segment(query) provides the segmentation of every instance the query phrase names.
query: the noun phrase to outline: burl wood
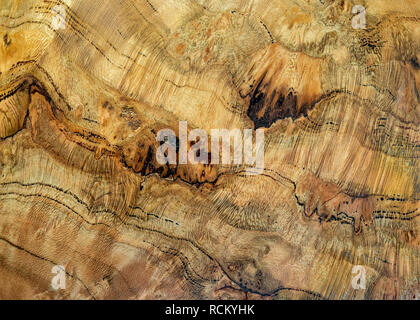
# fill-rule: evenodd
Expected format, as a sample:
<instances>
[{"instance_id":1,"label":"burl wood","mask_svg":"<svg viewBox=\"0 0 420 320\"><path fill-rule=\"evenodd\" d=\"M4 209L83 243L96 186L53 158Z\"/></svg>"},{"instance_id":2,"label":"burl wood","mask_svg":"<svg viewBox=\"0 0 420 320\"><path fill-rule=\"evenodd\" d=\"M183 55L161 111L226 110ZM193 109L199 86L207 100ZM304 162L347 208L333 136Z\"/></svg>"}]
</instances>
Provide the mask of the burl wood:
<instances>
[{"instance_id":1,"label":"burl wood","mask_svg":"<svg viewBox=\"0 0 420 320\"><path fill-rule=\"evenodd\" d=\"M413 299L420 293L419 161L420 99L420 0L403 1L227 0L194 1L190 0L24 1L1 0L0 13L0 298L75 299ZM179 121L187 121L189 129L264 129L265 167L261 175L246 175L243 165L160 165L156 160L156 133L164 127L177 131ZM352 8L359 3L366 8L366 29L352 28ZM52 285L54 265L65 266L66 288L55 290ZM363 266L366 271L366 289L352 286L353 266ZM59 20L56 5L63 9L65 20Z\"/></svg>"}]
</instances>

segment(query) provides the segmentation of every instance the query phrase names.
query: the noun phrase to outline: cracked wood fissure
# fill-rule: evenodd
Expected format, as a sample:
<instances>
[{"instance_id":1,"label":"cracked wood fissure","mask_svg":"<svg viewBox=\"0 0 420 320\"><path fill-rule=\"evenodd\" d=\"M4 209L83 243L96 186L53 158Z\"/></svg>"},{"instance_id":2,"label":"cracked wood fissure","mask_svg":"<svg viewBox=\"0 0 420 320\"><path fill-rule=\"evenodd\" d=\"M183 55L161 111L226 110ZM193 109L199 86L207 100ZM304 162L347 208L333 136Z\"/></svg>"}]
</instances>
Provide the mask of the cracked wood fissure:
<instances>
[{"instance_id":1,"label":"cracked wood fissure","mask_svg":"<svg viewBox=\"0 0 420 320\"><path fill-rule=\"evenodd\" d=\"M202 0L109 0L105 2L72 0L7 0L0 2L0 299L413 299L420 296L420 188L419 175L420 1L280 0L266 1ZM161 129L171 129L177 137L177 160L179 151L180 121L187 121L189 131L202 128L209 136L212 129L264 130L264 167L259 175L248 175L244 164L160 164L155 157L160 144L155 138ZM354 29L352 7L362 4L366 10L366 29ZM56 290L52 285L52 267L58 265L65 268L66 288ZM367 274L365 290L353 286L353 266L362 266ZM58 18L57 7L65 14Z\"/></svg>"}]
</instances>

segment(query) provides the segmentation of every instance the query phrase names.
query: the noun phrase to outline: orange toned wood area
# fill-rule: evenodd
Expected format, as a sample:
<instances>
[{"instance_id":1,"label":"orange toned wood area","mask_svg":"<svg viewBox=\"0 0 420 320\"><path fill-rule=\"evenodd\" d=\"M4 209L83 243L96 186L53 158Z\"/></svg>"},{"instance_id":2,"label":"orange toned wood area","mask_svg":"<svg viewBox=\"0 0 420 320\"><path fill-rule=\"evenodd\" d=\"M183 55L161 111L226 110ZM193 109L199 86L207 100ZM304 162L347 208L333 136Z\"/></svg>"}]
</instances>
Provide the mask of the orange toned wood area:
<instances>
[{"instance_id":1,"label":"orange toned wood area","mask_svg":"<svg viewBox=\"0 0 420 320\"><path fill-rule=\"evenodd\" d=\"M0 9L0 299L412 299L420 296L420 192L419 169L420 141L420 1L333 0L123 0L91 1L69 0L1 0ZM246 175L245 165L185 164L160 164L156 159L158 130L169 128L178 135L179 121L187 121L189 130L199 128L210 134L211 129L264 130L264 168L262 174ZM52 267L64 266L66 288L54 289ZM363 266L366 277L365 289L354 288L354 266ZM354 28L355 5L365 7L366 28Z\"/></svg>"}]
</instances>

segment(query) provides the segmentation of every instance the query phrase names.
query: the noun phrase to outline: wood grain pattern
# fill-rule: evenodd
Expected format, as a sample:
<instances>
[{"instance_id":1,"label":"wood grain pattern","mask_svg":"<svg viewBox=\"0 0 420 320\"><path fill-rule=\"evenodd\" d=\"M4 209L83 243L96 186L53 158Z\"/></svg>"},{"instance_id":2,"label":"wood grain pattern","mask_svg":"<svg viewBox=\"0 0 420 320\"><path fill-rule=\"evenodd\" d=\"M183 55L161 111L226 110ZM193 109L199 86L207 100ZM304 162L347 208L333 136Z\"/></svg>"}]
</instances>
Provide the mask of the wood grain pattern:
<instances>
[{"instance_id":1,"label":"wood grain pattern","mask_svg":"<svg viewBox=\"0 0 420 320\"><path fill-rule=\"evenodd\" d=\"M420 135L420 2L416 0L399 1L231 0L127 0L123 1L35 0L22 1L2 0L0 6L0 299L10 299L411 299L420 293L420 188L419 175ZM261 175L246 175L244 165L158 164L156 132L168 127L179 135L178 121L187 121L189 130L200 128L209 133L212 128L264 130L265 169ZM53 290L51 267L63 264L66 272L66 289ZM366 290L352 288L352 269L356 264L366 267ZM359 3L366 8L366 29L352 28L352 8ZM64 9L64 28L53 27L57 17L56 6Z\"/></svg>"}]
</instances>

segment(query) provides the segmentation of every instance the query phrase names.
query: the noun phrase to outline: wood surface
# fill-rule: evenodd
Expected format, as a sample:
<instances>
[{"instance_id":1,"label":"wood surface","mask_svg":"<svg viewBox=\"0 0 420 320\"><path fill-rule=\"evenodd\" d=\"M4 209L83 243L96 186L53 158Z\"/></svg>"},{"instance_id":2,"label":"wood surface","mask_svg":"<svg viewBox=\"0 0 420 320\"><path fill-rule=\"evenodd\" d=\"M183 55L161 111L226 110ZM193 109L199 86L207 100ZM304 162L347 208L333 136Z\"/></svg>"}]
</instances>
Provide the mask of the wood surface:
<instances>
[{"instance_id":1,"label":"wood surface","mask_svg":"<svg viewBox=\"0 0 420 320\"><path fill-rule=\"evenodd\" d=\"M420 148L420 1L362 0L358 1L306 0L112 0L100 1L0 0L0 299L414 299L420 292L419 162ZM215 128L264 130L264 173L247 176L244 165L160 165L156 160L156 132L167 127L177 132L179 121L187 121L189 130L199 127L208 133ZM55 290L51 285L54 265L65 266L67 288ZM352 24L354 5L366 7L366 29L355 29ZM354 265L366 268L366 288L362 290L352 287ZM65 9L64 29L53 27L57 5Z\"/></svg>"}]
</instances>

